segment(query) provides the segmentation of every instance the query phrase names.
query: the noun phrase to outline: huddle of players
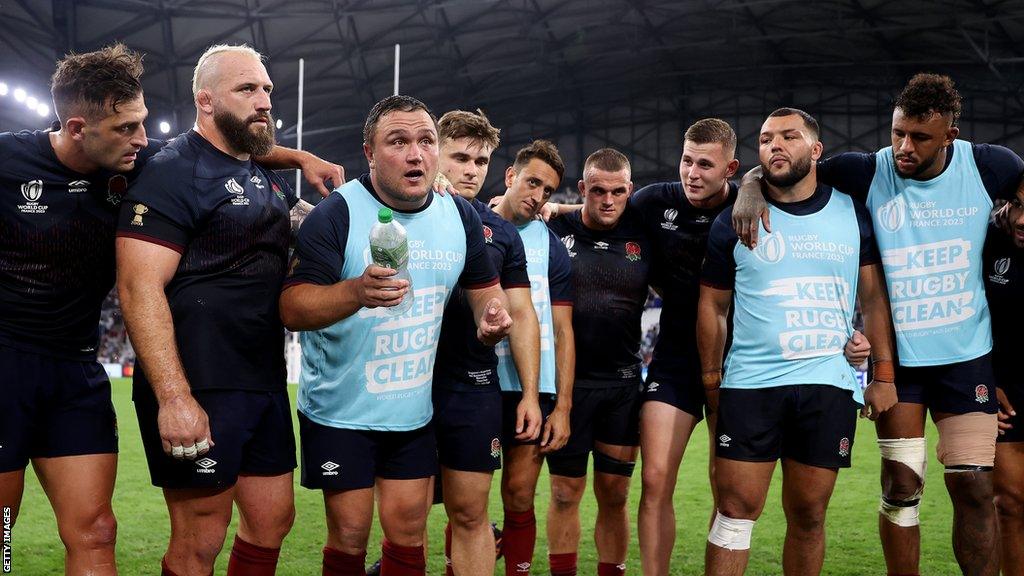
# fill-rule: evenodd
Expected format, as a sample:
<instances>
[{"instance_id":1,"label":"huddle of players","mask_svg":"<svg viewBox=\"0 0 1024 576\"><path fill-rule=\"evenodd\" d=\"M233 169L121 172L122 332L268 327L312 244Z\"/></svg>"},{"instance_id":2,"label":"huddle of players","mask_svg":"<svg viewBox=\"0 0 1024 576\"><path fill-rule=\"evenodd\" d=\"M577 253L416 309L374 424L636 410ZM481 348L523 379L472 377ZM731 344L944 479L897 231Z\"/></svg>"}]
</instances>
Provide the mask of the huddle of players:
<instances>
[{"instance_id":1,"label":"huddle of players","mask_svg":"<svg viewBox=\"0 0 1024 576\"><path fill-rule=\"evenodd\" d=\"M268 167L302 167L311 182L342 181L339 167L274 145L269 78L258 54L245 47L215 47L201 57L194 76L197 126L164 146L145 138L139 56L119 47L62 60L52 90L62 130L0 135L5 232L0 238L0 353L16 410L0 430L0 498L18 508L26 463L32 459L55 510L70 573L114 573L115 524L110 506L117 452L109 384L93 357L99 304L113 281L115 227L119 292L140 365L133 393L153 483L164 488L172 529L163 574L210 574L235 504L241 516L228 573L271 574L294 515L291 486L296 452L284 382L282 324L303 333L303 375L298 399L304 487L324 490L328 529L324 574L362 574L375 491L384 535L382 574L422 574L430 479L440 468L451 527L447 553L453 573L491 573L494 542L486 519L487 489L501 458L506 573L529 573L535 539L533 495L545 455L553 478L548 533L552 574L574 574L588 452L594 452L599 574L624 574L629 528L626 499L638 443L644 451L639 526L643 573L667 575L676 527L671 499L680 460L707 398L714 427L716 512L706 548L708 574L742 574L776 460L784 461L783 505L789 526L783 560L785 573L819 572L824 555L824 514L839 468L849 466L858 403L878 424L883 490L879 526L890 574L917 573L917 514L924 476L923 419L931 406L955 512L954 551L966 574L994 574L998 569L995 486L1005 574L1021 569L1024 457L1012 407L1021 397L1007 360L1024 229L1020 159L1004 148L955 141L959 99L947 77L916 76L895 105L892 148L822 160L817 123L802 111L781 108L767 119L760 134L760 164L745 194L728 181L737 169L735 133L719 119L698 121L685 134L679 182L650 185L633 195L628 159L612 149L588 157L579 186L585 205L545 225L536 218L565 173L556 148L542 139L522 149L505 175L506 193L492 212L475 200L499 134L480 113L452 112L437 124L425 105L409 97L388 97L373 107L363 130L369 172L331 193L304 221L291 265L286 267L292 194ZM369 260L368 229L384 205L409 229L411 286ZM639 321L649 284L664 296L661 331L646 385L640 385ZM847 362L865 358L867 344L851 328L854 292L861 298L873 360L873 381L862 393ZM989 232L983 266L993 313L990 331L979 246L985 242L991 198L1008 199L1004 228ZM438 168L465 199L431 192ZM387 310L408 296L413 309L398 317ZM772 231L757 242L758 215Z\"/></svg>"}]
</instances>

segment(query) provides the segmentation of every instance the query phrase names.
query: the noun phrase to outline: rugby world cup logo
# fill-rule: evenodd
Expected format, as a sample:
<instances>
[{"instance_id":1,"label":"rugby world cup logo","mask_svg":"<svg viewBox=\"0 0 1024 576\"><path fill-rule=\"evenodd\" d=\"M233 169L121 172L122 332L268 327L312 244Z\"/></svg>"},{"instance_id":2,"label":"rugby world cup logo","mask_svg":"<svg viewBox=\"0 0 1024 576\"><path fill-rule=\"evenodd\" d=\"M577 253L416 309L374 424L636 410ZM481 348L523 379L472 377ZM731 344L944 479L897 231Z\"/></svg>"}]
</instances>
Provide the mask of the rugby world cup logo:
<instances>
[{"instance_id":1,"label":"rugby world cup logo","mask_svg":"<svg viewBox=\"0 0 1024 576\"><path fill-rule=\"evenodd\" d=\"M572 250L574 246L575 242L574 235L570 234L562 238L562 241L567 250Z\"/></svg>"},{"instance_id":2,"label":"rugby world cup logo","mask_svg":"<svg viewBox=\"0 0 1024 576\"><path fill-rule=\"evenodd\" d=\"M906 201L903 196L898 196L881 205L876 212L876 220L883 229L888 232L896 232L904 225L906 217L907 207Z\"/></svg>"},{"instance_id":3,"label":"rugby world cup logo","mask_svg":"<svg viewBox=\"0 0 1024 576\"><path fill-rule=\"evenodd\" d=\"M781 232L775 232L765 235L760 244L754 249L754 253L757 258L766 263L771 264L778 263L784 258L786 250L785 240Z\"/></svg>"},{"instance_id":4,"label":"rugby world cup logo","mask_svg":"<svg viewBox=\"0 0 1024 576\"><path fill-rule=\"evenodd\" d=\"M994 266L994 270L997 276L1004 276L1009 270L1011 262L1009 258L1002 258L995 261Z\"/></svg>"},{"instance_id":5,"label":"rugby world cup logo","mask_svg":"<svg viewBox=\"0 0 1024 576\"><path fill-rule=\"evenodd\" d=\"M28 202L37 202L41 197L43 189L43 180L33 180L22 184L20 188L23 196Z\"/></svg>"},{"instance_id":6,"label":"rugby world cup logo","mask_svg":"<svg viewBox=\"0 0 1024 576\"><path fill-rule=\"evenodd\" d=\"M666 222L674 222L678 215L678 210L670 208L664 211L664 218Z\"/></svg>"}]
</instances>

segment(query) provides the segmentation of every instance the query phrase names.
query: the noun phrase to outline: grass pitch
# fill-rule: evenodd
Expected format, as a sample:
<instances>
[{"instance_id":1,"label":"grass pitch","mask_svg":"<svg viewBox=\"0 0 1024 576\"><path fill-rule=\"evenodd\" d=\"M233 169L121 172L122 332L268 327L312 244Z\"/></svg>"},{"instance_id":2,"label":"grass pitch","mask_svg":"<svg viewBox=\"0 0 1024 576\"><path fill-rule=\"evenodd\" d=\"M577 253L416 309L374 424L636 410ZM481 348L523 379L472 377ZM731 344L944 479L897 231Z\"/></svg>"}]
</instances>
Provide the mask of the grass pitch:
<instances>
[{"instance_id":1,"label":"grass pitch","mask_svg":"<svg viewBox=\"0 0 1024 576\"><path fill-rule=\"evenodd\" d=\"M150 484L141 444L128 380L114 380L113 387L114 402L120 421L120 456L114 507L119 523L117 554L120 572L127 575L157 574L169 533L169 524L161 492ZM862 419L854 445L853 468L841 471L829 511L827 553L823 573L834 575L884 574L885 568L877 535L878 455L873 425ZM672 574L693 575L702 574L704 545L711 503L707 478L708 444L706 430L702 424L695 432L682 465L675 499L679 534L673 556ZM63 573L63 551L49 504L30 469L26 478L26 488L20 518L12 533L14 575L55 575ZM277 574L306 576L320 574L321 551L326 533L321 493L299 488L296 474L296 522L283 547ZM922 574L959 574L951 549L951 507L943 485L941 466L932 457L921 514ZM749 575L781 575L781 552L785 529L779 490L781 475L777 472L765 511L754 531ZM596 506L589 491L582 505L583 538L579 563L581 576L595 574L597 561L592 538ZM546 471L537 487L538 539L533 574L548 573L544 528L549 491ZM430 518L429 574L443 575L443 512L436 507ZM630 574L639 574L639 555L634 525L628 565ZM501 510L497 478L491 496L491 518L501 524ZM234 527L233 523L215 573L224 574ZM380 530L376 528L371 536L368 563L379 555ZM640 492L638 468L631 491L630 506L635 516ZM928 426L930 454L934 454L935 428Z\"/></svg>"}]
</instances>

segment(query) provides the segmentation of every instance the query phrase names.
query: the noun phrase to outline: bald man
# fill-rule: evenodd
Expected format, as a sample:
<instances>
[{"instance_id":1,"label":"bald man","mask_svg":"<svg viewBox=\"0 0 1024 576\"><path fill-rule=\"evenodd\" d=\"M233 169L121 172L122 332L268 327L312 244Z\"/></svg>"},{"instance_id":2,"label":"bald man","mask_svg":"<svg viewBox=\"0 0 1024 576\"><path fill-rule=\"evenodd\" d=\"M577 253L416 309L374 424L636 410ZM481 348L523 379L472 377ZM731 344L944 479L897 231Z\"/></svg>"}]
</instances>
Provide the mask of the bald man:
<instances>
[{"instance_id":1,"label":"bald man","mask_svg":"<svg viewBox=\"0 0 1024 576\"><path fill-rule=\"evenodd\" d=\"M270 97L273 86L259 53L246 46L213 46L200 57L194 73L195 127L174 139L148 163L122 205L117 241L118 287L127 328L139 359L133 394L152 482L163 489L171 523L171 538L162 563L162 575L211 575L236 503L240 519L227 574L261 576L275 573L280 545L294 518L292 479L296 461L289 403L286 392L283 332L276 301L285 274L293 197L285 181L252 159L267 154L275 143Z\"/></svg>"}]
</instances>

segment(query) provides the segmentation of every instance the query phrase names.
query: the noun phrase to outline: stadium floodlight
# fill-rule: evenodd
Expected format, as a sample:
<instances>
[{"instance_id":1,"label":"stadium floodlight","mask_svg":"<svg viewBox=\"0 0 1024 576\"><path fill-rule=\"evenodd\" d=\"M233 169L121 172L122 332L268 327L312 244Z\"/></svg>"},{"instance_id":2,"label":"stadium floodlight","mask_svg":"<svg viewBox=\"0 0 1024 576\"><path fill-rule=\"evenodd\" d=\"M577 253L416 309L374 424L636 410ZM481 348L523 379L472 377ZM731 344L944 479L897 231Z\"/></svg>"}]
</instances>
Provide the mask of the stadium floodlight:
<instances>
[{"instance_id":1,"label":"stadium floodlight","mask_svg":"<svg viewBox=\"0 0 1024 576\"><path fill-rule=\"evenodd\" d=\"M276 120L276 127L277 129L281 129L283 125L283 122L280 118Z\"/></svg>"},{"instance_id":2,"label":"stadium floodlight","mask_svg":"<svg viewBox=\"0 0 1024 576\"><path fill-rule=\"evenodd\" d=\"M36 98L32 96L28 96L25 100L25 104L29 109L36 110L38 106L39 102Z\"/></svg>"},{"instance_id":3,"label":"stadium floodlight","mask_svg":"<svg viewBox=\"0 0 1024 576\"><path fill-rule=\"evenodd\" d=\"M49 116L49 107L44 103L40 102L37 107L36 110L40 117L45 117Z\"/></svg>"},{"instance_id":4,"label":"stadium floodlight","mask_svg":"<svg viewBox=\"0 0 1024 576\"><path fill-rule=\"evenodd\" d=\"M0 96L6 96L8 93L9 89L7 84L2 82L0 82Z\"/></svg>"},{"instance_id":5,"label":"stadium floodlight","mask_svg":"<svg viewBox=\"0 0 1024 576\"><path fill-rule=\"evenodd\" d=\"M16 88L14 91L14 97L17 102L24 102L27 96L25 90L21 88Z\"/></svg>"},{"instance_id":6,"label":"stadium floodlight","mask_svg":"<svg viewBox=\"0 0 1024 576\"><path fill-rule=\"evenodd\" d=\"M167 134L170 132L171 128L169 122L165 121L160 121L159 126L159 131L163 134Z\"/></svg>"}]
</instances>

